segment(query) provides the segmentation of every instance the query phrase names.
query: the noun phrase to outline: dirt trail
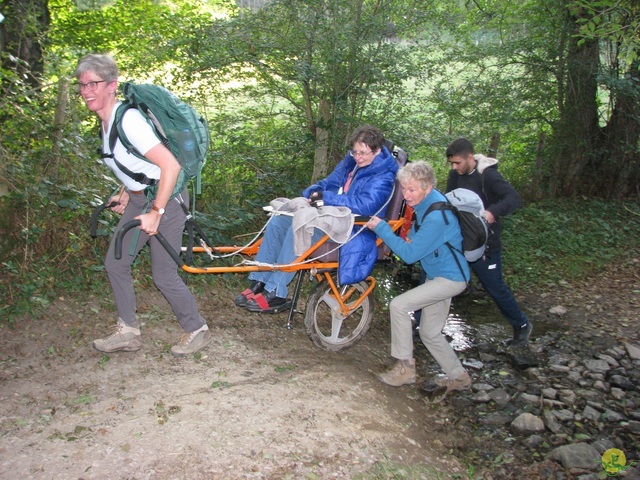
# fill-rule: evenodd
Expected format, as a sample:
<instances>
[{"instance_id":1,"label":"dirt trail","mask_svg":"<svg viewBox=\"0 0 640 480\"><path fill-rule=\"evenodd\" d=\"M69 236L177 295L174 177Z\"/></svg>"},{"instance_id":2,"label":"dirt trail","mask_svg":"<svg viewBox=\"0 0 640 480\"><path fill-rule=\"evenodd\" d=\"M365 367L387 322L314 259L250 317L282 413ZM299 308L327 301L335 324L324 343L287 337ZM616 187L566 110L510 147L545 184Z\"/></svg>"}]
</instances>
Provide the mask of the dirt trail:
<instances>
[{"instance_id":1,"label":"dirt trail","mask_svg":"<svg viewBox=\"0 0 640 480\"><path fill-rule=\"evenodd\" d=\"M467 478L467 462L476 467L476 478L528 478L548 464L532 457L529 449L510 435L491 442L474 442L473 409L457 416L455 404L468 405L468 396L457 397L437 405L427 405L416 387L393 388L381 384L374 375L388 366L389 337L388 314L379 300L372 330L352 349L335 354L313 346L303 329L301 316L296 316L293 330L283 328L287 315L251 315L233 305L233 292L220 283L198 299L203 315L207 318L215 340L198 356L176 360L168 351L180 336L180 328L162 297L153 288L139 291L139 312L144 323L144 345L139 352L104 355L91 348L91 340L105 336L115 319L110 298L60 298L40 318L21 321L12 328L0 322L0 479L179 479L386 478L403 465L420 465L420 478ZM545 320L570 337L572 353L589 359L606 338L610 342L639 341L638 288L640 256L602 270L595 278L554 286L523 298L523 305L539 323L538 336L544 329ZM491 464L492 457L508 450L517 458L501 475ZM423 376L436 369L424 347L417 347L419 370ZM550 308L561 304L569 310L562 318L549 314ZM465 452L475 456L475 460L464 459ZM488 458L486 469L477 463Z\"/></svg>"},{"instance_id":2,"label":"dirt trail","mask_svg":"<svg viewBox=\"0 0 640 480\"><path fill-rule=\"evenodd\" d=\"M315 347L305 334L298 316L294 330L283 329L286 316L249 315L232 305L232 296L199 298L203 315L208 318L214 339L199 358L175 359L168 350L180 335L179 327L162 298L152 289L138 296L147 303L139 306L144 322L144 346L139 352L104 355L90 348L91 340L105 335L113 321L101 319L109 309L95 300L59 299L40 320L20 322L13 330L4 325L0 331L0 428L0 478L87 479L350 478L393 463L425 465L446 477L465 470L424 427L437 412L430 411L416 392L382 386L373 375L388 362L388 333L385 328L375 329L358 345L345 353L329 353Z\"/></svg>"}]
</instances>

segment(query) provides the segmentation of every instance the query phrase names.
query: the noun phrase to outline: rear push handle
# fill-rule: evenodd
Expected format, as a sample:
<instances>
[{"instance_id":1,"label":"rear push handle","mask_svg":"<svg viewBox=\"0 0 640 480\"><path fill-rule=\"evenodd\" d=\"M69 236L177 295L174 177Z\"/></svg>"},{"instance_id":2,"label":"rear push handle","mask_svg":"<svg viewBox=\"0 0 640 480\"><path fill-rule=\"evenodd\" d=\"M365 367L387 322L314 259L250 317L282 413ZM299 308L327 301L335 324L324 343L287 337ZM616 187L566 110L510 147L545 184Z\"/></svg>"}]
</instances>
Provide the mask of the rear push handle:
<instances>
[{"instance_id":1,"label":"rear push handle","mask_svg":"<svg viewBox=\"0 0 640 480\"><path fill-rule=\"evenodd\" d=\"M122 243L124 235L130 230L134 228L139 227L141 223L140 220L135 219L128 222L121 227L117 232L115 236L114 253L115 258L119 261L122 257ZM154 235L163 247L176 263L180 267L185 266L179 254L175 251L162 234L158 232Z\"/></svg>"},{"instance_id":2,"label":"rear push handle","mask_svg":"<svg viewBox=\"0 0 640 480\"><path fill-rule=\"evenodd\" d=\"M96 208L92 216L91 222L90 233L92 238L96 238L97 234L97 226L99 217L102 212L106 209L108 209L118 205L118 202L114 201L108 203L104 203Z\"/></svg>"}]
</instances>

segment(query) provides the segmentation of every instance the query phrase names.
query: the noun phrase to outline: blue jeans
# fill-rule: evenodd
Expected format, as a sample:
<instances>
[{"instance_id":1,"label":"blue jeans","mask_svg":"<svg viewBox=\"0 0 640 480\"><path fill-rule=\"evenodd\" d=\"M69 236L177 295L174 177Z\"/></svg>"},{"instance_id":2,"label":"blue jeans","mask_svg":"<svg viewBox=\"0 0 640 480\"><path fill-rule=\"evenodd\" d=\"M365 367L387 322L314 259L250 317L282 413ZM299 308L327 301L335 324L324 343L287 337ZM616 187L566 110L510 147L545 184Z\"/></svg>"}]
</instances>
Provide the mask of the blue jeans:
<instances>
[{"instance_id":1,"label":"blue jeans","mask_svg":"<svg viewBox=\"0 0 640 480\"><path fill-rule=\"evenodd\" d=\"M255 259L260 262L272 264L284 265L292 263L297 257L294 250L294 239L292 225L292 217L283 215L273 217L267 228L261 245ZM250 280L264 282L266 292L276 292L276 297L287 298L288 294L287 286L294 277L296 272L272 271L253 272L248 275ZM321 230L315 229L311 242L313 244L320 240L325 234Z\"/></svg>"},{"instance_id":2,"label":"blue jeans","mask_svg":"<svg viewBox=\"0 0 640 480\"><path fill-rule=\"evenodd\" d=\"M520 328L528 323L528 318L520 309L512 293L507 286L503 278L502 269L501 250L495 252L491 252L491 257L483 257L477 261L469 264L487 292L492 298L503 315L513 328Z\"/></svg>"}]
</instances>

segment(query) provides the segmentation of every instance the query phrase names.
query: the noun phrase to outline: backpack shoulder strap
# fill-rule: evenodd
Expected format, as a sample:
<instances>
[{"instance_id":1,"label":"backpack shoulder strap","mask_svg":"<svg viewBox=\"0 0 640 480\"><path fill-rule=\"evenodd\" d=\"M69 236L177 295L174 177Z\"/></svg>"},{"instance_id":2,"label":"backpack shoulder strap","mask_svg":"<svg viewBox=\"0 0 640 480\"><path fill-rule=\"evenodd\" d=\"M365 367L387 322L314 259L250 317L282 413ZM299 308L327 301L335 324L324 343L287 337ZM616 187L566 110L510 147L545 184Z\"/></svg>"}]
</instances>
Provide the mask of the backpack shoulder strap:
<instances>
[{"instance_id":1,"label":"backpack shoulder strap","mask_svg":"<svg viewBox=\"0 0 640 480\"><path fill-rule=\"evenodd\" d=\"M155 185L158 181L148 178L144 173L138 172L133 172L117 160L113 152L117 141L119 139L128 152L132 153L143 160L144 156L137 151L129 141L122 127L122 119L127 110L135 106L128 102L124 102L116 108L114 123L111 129L108 140L111 153L107 155L103 150L102 155L103 158L112 158L118 169L138 183L149 186Z\"/></svg>"},{"instance_id":2,"label":"backpack shoulder strap","mask_svg":"<svg viewBox=\"0 0 640 480\"><path fill-rule=\"evenodd\" d=\"M446 210L450 210L457 216L458 212L456 208L447 201L442 201L440 202L434 202L423 215L419 225L416 220L415 231L417 232L428 214L435 210L440 210L446 225L450 225L445 213ZM458 255L464 256L463 252L452 245L448 242L444 242L451 252L454 259L466 283L469 284L472 278L467 279L465 275L460 261Z\"/></svg>"},{"instance_id":3,"label":"backpack shoulder strap","mask_svg":"<svg viewBox=\"0 0 640 480\"><path fill-rule=\"evenodd\" d=\"M440 210L442 213L443 219L446 225L449 225L449 221L446 216L445 213L446 210L450 210L455 212L455 208L447 201L441 201L439 202L435 202L431 204L422 216L420 222L418 223L416 218L415 227L415 232L419 231L421 225L424 221L428 214L435 210Z\"/></svg>"}]
</instances>

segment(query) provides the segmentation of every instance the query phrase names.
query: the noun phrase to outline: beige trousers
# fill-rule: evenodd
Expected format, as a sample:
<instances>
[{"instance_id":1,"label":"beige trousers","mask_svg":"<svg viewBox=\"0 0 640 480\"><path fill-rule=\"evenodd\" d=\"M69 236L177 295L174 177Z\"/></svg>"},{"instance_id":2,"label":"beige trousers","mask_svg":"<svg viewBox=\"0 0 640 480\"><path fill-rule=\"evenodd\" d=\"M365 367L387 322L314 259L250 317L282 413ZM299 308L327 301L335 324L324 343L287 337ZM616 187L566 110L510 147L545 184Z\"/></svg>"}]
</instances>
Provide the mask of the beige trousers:
<instances>
[{"instance_id":1,"label":"beige trousers","mask_svg":"<svg viewBox=\"0 0 640 480\"><path fill-rule=\"evenodd\" d=\"M466 287L466 282L456 282L440 277L430 280L426 279L425 283L394 298L389 305L391 324L391 354L395 359L406 360L413 358L413 340L412 323L410 312L422 309L422 314L419 332L421 339L431 354L449 378L455 378L465 371L453 348L448 343L442 332L447 320L452 297L464 291Z\"/></svg>"}]
</instances>

